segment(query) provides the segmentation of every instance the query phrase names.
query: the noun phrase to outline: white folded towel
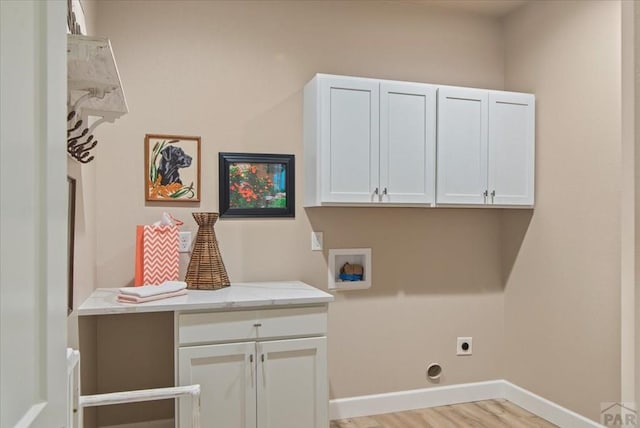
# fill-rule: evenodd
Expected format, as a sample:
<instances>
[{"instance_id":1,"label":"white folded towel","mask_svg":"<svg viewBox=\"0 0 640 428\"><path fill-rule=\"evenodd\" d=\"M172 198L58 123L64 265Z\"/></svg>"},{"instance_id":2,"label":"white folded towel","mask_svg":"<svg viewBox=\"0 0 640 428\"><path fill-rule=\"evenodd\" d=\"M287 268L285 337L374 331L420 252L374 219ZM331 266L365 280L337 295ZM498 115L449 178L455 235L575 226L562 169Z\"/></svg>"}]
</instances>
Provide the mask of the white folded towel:
<instances>
[{"instance_id":1,"label":"white folded towel","mask_svg":"<svg viewBox=\"0 0 640 428\"><path fill-rule=\"evenodd\" d=\"M176 292L185 289L187 286L186 282L180 281L167 281L160 285L148 285L137 287L123 287L118 290L124 295L129 295L143 298L163 294Z\"/></svg>"},{"instance_id":2,"label":"white folded towel","mask_svg":"<svg viewBox=\"0 0 640 428\"><path fill-rule=\"evenodd\" d=\"M146 297L141 297L129 295L119 294L117 297L117 301L121 303L142 303L164 299L173 297L182 296L187 294L187 289L183 289L178 291L169 293L165 293L157 295Z\"/></svg>"}]
</instances>

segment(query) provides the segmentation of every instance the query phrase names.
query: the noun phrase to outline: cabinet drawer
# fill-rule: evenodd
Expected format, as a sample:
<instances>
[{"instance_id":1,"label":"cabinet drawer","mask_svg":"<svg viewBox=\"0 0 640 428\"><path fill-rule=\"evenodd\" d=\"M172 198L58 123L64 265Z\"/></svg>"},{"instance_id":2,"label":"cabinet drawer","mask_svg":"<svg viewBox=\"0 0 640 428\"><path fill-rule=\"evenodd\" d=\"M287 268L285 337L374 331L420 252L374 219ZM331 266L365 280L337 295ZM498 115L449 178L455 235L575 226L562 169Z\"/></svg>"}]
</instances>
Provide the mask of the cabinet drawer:
<instances>
[{"instance_id":1,"label":"cabinet drawer","mask_svg":"<svg viewBox=\"0 0 640 428\"><path fill-rule=\"evenodd\" d=\"M317 307L298 308L288 309L271 309L259 311L259 321L260 327L257 329L258 339L276 338L302 336L314 336L325 335L327 331L327 310L326 306L321 306Z\"/></svg>"},{"instance_id":2,"label":"cabinet drawer","mask_svg":"<svg viewBox=\"0 0 640 428\"><path fill-rule=\"evenodd\" d=\"M178 315L177 336L178 345L185 345L278 338L325 335L327 330L327 306L279 309L269 309L249 311L220 312L212 313L186 313Z\"/></svg>"},{"instance_id":3,"label":"cabinet drawer","mask_svg":"<svg viewBox=\"0 0 640 428\"><path fill-rule=\"evenodd\" d=\"M233 312L205 313L190 313L178 315L178 342L180 345L191 344L234 341L253 340L257 338L257 323L258 311L235 311Z\"/></svg>"}]
</instances>

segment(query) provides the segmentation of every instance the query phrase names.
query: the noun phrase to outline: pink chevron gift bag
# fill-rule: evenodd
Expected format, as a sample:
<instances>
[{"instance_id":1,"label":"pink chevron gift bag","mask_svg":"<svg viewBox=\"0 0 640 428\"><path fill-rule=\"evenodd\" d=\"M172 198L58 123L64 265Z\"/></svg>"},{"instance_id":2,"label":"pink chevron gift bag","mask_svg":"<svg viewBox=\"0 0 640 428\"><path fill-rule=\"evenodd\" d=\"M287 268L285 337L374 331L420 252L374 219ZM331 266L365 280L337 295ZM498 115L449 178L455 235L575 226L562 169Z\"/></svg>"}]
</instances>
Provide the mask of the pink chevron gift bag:
<instances>
[{"instance_id":1,"label":"pink chevron gift bag","mask_svg":"<svg viewBox=\"0 0 640 428\"><path fill-rule=\"evenodd\" d=\"M134 286L151 285L158 285L168 281L173 281L178 280L179 272L179 259L178 246L179 240L178 236L179 230L178 226L183 223L176 220L176 224L160 224L137 226L136 235L136 260Z\"/></svg>"}]
</instances>

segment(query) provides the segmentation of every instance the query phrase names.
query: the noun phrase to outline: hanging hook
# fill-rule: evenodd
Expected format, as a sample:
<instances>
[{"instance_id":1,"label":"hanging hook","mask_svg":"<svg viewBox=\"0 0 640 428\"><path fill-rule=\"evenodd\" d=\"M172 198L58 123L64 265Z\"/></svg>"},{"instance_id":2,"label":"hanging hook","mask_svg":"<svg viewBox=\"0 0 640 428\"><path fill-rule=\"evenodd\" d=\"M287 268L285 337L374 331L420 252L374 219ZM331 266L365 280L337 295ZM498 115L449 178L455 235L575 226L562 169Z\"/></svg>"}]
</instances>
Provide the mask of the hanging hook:
<instances>
[{"instance_id":1,"label":"hanging hook","mask_svg":"<svg viewBox=\"0 0 640 428\"><path fill-rule=\"evenodd\" d=\"M79 119L73 124L73 120L77 114L76 110L72 110L68 113L67 122L72 122L73 126L67 130L67 151L70 156L81 163L90 163L94 158L94 156L89 156L91 150L97 145L98 141L94 139L94 135L90 134L89 135L90 129L86 127L82 127L83 123L83 119ZM82 141L82 139L89 134L86 140ZM70 136L76 132L76 136ZM80 128L83 130L79 132Z\"/></svg>"}]
</instances>

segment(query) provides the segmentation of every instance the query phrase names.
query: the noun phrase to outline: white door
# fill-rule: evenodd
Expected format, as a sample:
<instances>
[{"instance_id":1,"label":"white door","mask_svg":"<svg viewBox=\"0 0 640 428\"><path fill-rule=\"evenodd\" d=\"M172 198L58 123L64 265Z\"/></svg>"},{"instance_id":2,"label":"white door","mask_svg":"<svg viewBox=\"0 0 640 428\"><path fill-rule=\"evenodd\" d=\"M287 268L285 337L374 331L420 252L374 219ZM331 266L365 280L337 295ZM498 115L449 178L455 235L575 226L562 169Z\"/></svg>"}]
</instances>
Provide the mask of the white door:
<instances>
[{"instance_id":1,"label":"white door","mask_svg":"<svg viewBox=\"0 0 640 428\"><path fill-rule=\"evenodd\" d=\"M488 91L484 90L464 88L442 87L438 90L437 192L436 202L440 204L484 204L488 193L487 180L487 148L488 136L487 132L488 116Z\"/></svg>"},{"instance_id":2,"label":"white door","mask_svg":"<svg viewBox=\"0 0 640 428\"><path fill-rule=\"evenodd\" d=\"M328 384L326 358L326 337L264 342L257 343L258 366L258 381L257 385L258 397L258 428L325 428L329 427L328 408Z\"/></svg>"},{"instance_id":3,"label":"white door","mask_svg":"<svg viewBox=\"0 0 640 428\"><path fill-rule=\"evenodd\" d=\"M373 202L378 200L379 190L379 83L375 80L362 78L336 77L323 77L320 81L321 111L320 137L321 141L321 196L323 202Z\"/></svg>"},{"instance_id":4,"label":"white door","mask_svg":"<svg viewBox=\"0 0 640 428\"><path fill-rule=\"evenodd\" d=\"M491 203L503 205L534 205L535 109L535 97L530 94L502 92L489 92L489 134L488 186Z\"/></svg>"},{"instance_id":5,"label":"white door","mask_svg":"<svg viewBox=\"0 0 640 428\"><path fill-rule=\"evenodd\" d=\"M66 1L1 0L0 6L0 310L0 427L63 427L66 422L66 371L67 203L65 127L66 101Z\"/></svg>"},{"instance_id":6,"label":"white door","mask_svg":"<svg viewBox=\"0 0 640 428\"><path fill-rule=\"evenodd\" d=\"M236 428L256 428L256 391L255 386L257 378L255 359L255 342L183 347L178 348L178 385L201 384L201 423L203 428L231 427ZM178 427L191 427L191 407L187 400L179 400L179 422Z\"/></svg>"},{"instance_id":7,"label":"white door","mask_svg":"<svg viewBox=\"0 0 640 428\"><path fill-rule=\"evenodd\" d=\"M397 82L382 82L380 88L380 189L382 202L395 203L433 203L435 199L435 149L436 127L436 87L424 84Z\"/></svg>"}]
</instances>

